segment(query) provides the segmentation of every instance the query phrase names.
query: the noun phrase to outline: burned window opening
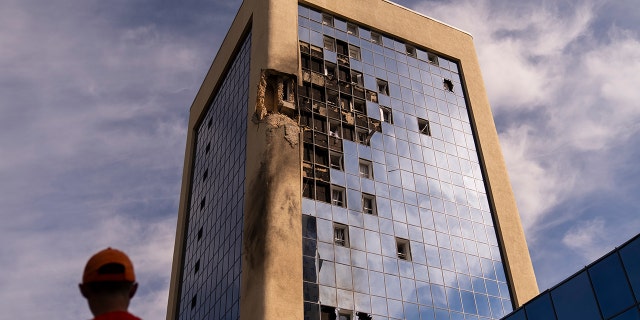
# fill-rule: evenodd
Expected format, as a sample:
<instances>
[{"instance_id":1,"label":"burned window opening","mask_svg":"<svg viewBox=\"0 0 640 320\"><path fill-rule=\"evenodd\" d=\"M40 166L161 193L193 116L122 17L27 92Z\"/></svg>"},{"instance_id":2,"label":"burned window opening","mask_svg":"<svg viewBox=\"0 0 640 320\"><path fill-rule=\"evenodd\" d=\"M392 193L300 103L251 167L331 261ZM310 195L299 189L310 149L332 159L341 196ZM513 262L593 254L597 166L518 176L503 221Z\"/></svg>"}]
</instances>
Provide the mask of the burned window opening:
<instances>
[{"instance_id":1,"label":"burned window opening","mask_svg":"<svg viewBox=\"0 0 640 320\"><path fill-rule=\"evenodd\" d=\"M312 45L310 47L310 53L311 57L319 58L320 59L324 59L323 53L323 49L319 47Z\"/></svg>"},{"instance_id":2,"label":"burned window opening","mask_svg":"<svg viewBox=\"0 0 640 320\"><path fill-rule=\"evenodd\" d=\"M339 40L336 40L336 52L344 56L348 56L349 54L349 47L347 43L343 41Z\"/></svg>"},{"instance_id":3,"label":"burned window opening","mask_svg":"<svg viewBox=\"0 0 640 320\"><path fill-rule=\"evenodd\" d=\"M362 113L366 115L366 104L364 100L356 99L353 100L353 105L354 111L356 111Z\"/></svg>"},{"instance_id":4,"label":"burned window opening","mask_svg":"<svg viewBox=\"0 0 640 320\"><path fill-rule=\"evenodd\" d=\"M329 124L329 135L333 137L340 138L341 138L341 132L340 123L336 121L331 121L330 119Z\"/></svg>"},{"instance_id":5,"label":"burned window opening","mask_svg":"<svg viewBox=\"0 0 640 320\"><path fill-rule=\"evenodd\" d=\"M337 66L335 64L331 63L325 62L325 70L324 75L329 79L335 79L336 77L336 70Z\"/></svg>"}]
</instances>

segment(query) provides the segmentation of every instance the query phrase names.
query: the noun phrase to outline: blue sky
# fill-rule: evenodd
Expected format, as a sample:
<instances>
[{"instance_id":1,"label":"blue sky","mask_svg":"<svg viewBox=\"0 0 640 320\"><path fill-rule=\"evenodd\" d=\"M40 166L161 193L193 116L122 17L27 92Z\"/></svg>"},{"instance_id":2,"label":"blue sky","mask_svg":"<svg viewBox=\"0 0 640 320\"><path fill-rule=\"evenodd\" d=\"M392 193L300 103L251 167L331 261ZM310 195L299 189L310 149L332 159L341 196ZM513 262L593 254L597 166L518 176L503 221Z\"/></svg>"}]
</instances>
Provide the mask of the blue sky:
<instances>
[{"instance_id":1,"label":"blue sky","mask_svg":"<svg viewBox=\"0 0 640 320\"><path fill-rule=\"evenodd\" d=\"M188 109L241 1L234 1L67 0L48 2L25 0L0 1L0 205L2 216L0 227L0 300L6 318L90 318L89 310L77 290L84 264L91 254L109 245L129 252L136 265L141 288L131 308L146 319L163 319L165 314L186 133ZM640 12L633 0L537 1L460 0L442 1L397 0L398 3L472 33L541 290L550 287L640 231L640 170L636 164L640 156L640 90L636 89L640 79Z\"/></svg>"}]
</instances>

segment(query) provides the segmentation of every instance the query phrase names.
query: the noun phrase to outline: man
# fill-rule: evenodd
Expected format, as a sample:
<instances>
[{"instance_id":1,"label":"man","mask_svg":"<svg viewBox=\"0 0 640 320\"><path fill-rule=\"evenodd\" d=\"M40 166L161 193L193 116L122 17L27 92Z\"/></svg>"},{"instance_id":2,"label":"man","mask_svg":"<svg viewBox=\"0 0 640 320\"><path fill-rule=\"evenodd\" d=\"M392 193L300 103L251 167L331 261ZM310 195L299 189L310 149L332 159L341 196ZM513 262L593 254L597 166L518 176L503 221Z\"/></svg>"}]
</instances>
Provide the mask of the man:
<instances>
[{"instance_id":1,"label":"man","mask_svg":"<svg viewBox=\"0 0 640 320\"><path fill-rule=\"evenodd\" d=\"M135 281L135 275L132 263L126 254L121 251L111 248L107 248L97 253L90 258L85 267L82 282L79 286L82 295L87 299L91 312L95 316L94 320L141 320L141 319L129 313L128 308L130 300L136 292L138 285Z\"/></svg>"}]
</instances>

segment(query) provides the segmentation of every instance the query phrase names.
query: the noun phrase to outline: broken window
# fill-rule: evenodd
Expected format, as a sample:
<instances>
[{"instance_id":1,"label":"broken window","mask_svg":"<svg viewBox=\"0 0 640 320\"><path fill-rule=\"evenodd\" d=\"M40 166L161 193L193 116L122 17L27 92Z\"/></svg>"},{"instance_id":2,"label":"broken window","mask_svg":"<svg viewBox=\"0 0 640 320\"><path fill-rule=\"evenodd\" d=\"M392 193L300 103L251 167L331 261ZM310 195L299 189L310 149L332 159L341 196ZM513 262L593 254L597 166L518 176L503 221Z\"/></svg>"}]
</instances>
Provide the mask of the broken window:
<instances>
[{"instance_id":1,"label":"broken window","mask_svg":"<svg viewBox=\"0 0 640 320\"><path fill-rule=\"evenodd\" d=\"M343 134L343 138L348 140L350 141L354 141L354 130L352 126L344 126L344 124L342 129Z\"/></svg>"},{"instance_id":2,"label":"broken window","mask_svg":"<svg viewBox=\"0 0 640 320\"><path fill-rule=\"evenodd\" d=\"M378 96L377 92L369 90L366 91L366 96L367 100L377 103L378 103Z\"/></svg>"},{"instance_id":3,"label":"broken window","mask_svg":"<svg viewBox=\"0 0 640 320\"><path fill-rule=\"evenodd\" d=\"M390 108L384 106L380 106L380 114L381 120L388 123L393 124L393 120L392 111Z\"/></svg>"},{"instance_id":4,"label":"broken window","mask_svg":"<svg viewBox=\"0 0 640 320\"><path fill-rule=\"evenodd\" d=\"M300 49L301 53L305 53L308 54L310 53L309 44L305 42L300 41L299 44Z\"/></svg>"},{"instance_id":5,"label":"broken window","mask_svg":"<svg viewBox=\"0 0 640 320\"><path fill-rule=\"evenodd\" d=\"M312 85L311 91L313 100L322 101L320 102L325 102L325 96L324 89L323 87L313 86Z\"/></svg>"},{"instance_id":6,"label":"broken window","mask_svg":"<svg viewBox=\"0 0 640 320\"><path fill-rule=\"evenodd\" d=\"M325 70L324 74L330 79L334 79L336 76L336 65L332 63L326 62L325 63Z\"/></svg>"},{"instance_id":7,"label":"broken window","mask_svg":"<svg viewBox=\"0 0 640 320\"><path fill-rule=\"evenodd\" d=\"M382 39L381 35L375 32L371 32L371 42L376 43L374 44L382 45Z\"/></svg>"},{"instance_id":8,"label":"broken window","mask_svg":"<svg viewBox=\"0 0 640 320\"><path fill-rule=\"evenodd\" d=\"M444 89L449 91L452 92L454 91L454 86L453 82L449 79L443 79L443 81Z\"/></svg>"},{"instance_id":9,"label":"broken window","mask_svg":"<svg viewBox=\"0 0 640 320\"><path fill-rule=\"evenodd\" d=\"M377 215L375 197L372 195L363 193L362 196L362 201L363 213L367 214L376 215Z\"/></svg>"},{"instance_id":10,"label":"broken window","mask_svg":"<svg viewBox=\"0 0 640 320\"><path fill-rule=\"evenodd\" d=\"M341 311L338 316L338 320L351 320L351 316L350 313L344 312Z\"/></svg>"},{"instance_id":11,"label":"broken window","mask_svg":"<svg viewBox=\"0 0 640 320\"><path fill-rule=\"evenodd\" d=\"M364 312L356 312L357 320L372 320L372 316Z\"/></svg>"},{"instance_id":12,"label":"broken window","mask_svg":"<svg viewBox=\"0 0 640 320\"><path fill-rule=\"evenodd\" d=\"M359 128L357 128L356 131L356 142L366 145L369 145L370 139L373 132L370 134L368 130Z\"/></svg>"},{"instance_id":13,"label":"broken window","mask_svg":"<svg viewBox=\"0 0 640 320\"><path fill-rule=\"evenodd\" d=\"M325 36L324 37L323 41L324 45L324 49L335 52L335 39L331 37Z\"/></svg>"},{"instance_id":14,"label":"broken window","mask_svg":"<svg viewBox=\"0 0 640 320\"><path fill-rule=\"evenodd\" d=\"M418 118L418 128L420 132L420 133L431 136L429 121L424 119Z\"/></svg>"},{"instance_id":15,"label":"broken window","mask_svg":"<svg viewBox=\"0 0 640 320\"><path fill-rule=\"evenodd\" d=\"M400 259L404 260L411 261L411 258L409 241L405 239L399 238L396 237L397 257Z\"/></svg>"},{"instance_id":16,"label":"broken window","mask_svg":"<svg viewBox=\"0 0 640 320\"><path fill-rule=\"evenodd\" d=\"M349 53L348 48L348 44L345 42L338 40L336 40L336 50L338 54L341 54L347 56Z\"/></svg>"},{"instance_id":17,"label":"broken window","mask_svg":"<svg viewBox=\"0 0 640 320\"><path fill-rule=\"evenodd\" d=\"M347 23L347 33L352 35L357 36L359 35L358 28L358 26L354 24L351 23Z\"/></svg>"},{"instance_id":18,"label":"broken window","mask_svg":"<svg viewBox=\"0 0 640 320\"><path fill-rule=\"evenodd\" d=\"M348 68L339 67L338 78L340 81L349 82L350 80L350 73Z\"/></svg>"},{"instance_id":19,"label":"broken window","mask_svg":"<svg viewBox=\"0 0 640 320\"><path fill-rule=\"evenodd\" d=\"M310 69L311 62L310 61L310 57L307 55L301 55L301 68L306 70Z\"/></svg>"},{"instance_id":20,"label":"broken window","mask_svg":"<svg viewBox=\"0 0 640 320\"><path fill-rule=\"evenodd\" d=\"M330 188L329 184L318 181L316 184L316 200L326 202L330 202L330 197L329 199L330 193Z\"/></svg>"},{"instance_id":21,"label":"broken window","mask_svg":"<svg viewBox=\"0 0 640 320\"><path fill-rule=\"evenodd\" d=\"M364 86L363 77L362 73L352 70L351 73L351 82L359 86Z\"/></svg>"},{"instance_id":22,"label":"broken window","mask_svg":"<svg viewBox=\"0 0 640 320\"><path fill-rule=\"evenodd\" d=\"M349 52L349 57L356 60L360 61L361 59L361 52L359 47L351 45L348 46Z\"/></svg>"},{"instance_id":23,"label":"broken window","mask_svg":"<svg viewBox=\"0 0 640 320\"><path fill-rule=\"evenodd\" d=\"M337 106L339 101L338 92L331 90L327 90L327 101L330 107L331 106Z\"/></svg>"},{"instance_id":24,"label":"broken window","mask_svg":"<svg viewBox=\"0 0 640 320\"><path fill-rule=\"evenodd\" d=\"M334 223L334 243L339 246L348 247L349 245L348 232L348 228L347 226L342 224Z\"/></svg>"},{"instance_id":25,"label":"broken window","mask_svg":"<svg viewBox=\"0 0 640 320\"><path fill-rule=\"evenodd\" d=\"M405 45L406 50L406 54L411 57L416 58L417 58L417 54L416 49L415 47L409 45Z\"/></svg>"},{"instance_id":26,"label":"broken window","mask_svg":"<svg viewBox=\"0 0 640 320\"><path fill-rule=\"evenodd\" d=\"M313 180L304 178L306 179L303 179L303 197L309 198L311 199L315 199L314 194L315 194L314 189Z\"/></svg>"},{"instance_id":27,"label":"broken window","mask_svg":"<svg viewBox=\"0 0 640 320\"><path fill-rule=\"evenodd\" d=\"M359 162L359 171L360 177L370 179L374 178L373 177L372 165L371 161L366 160L364 159L360 159Z\"/></svg>"},{"instance_id":28,"label":"broken window","mask_svg":"<svg viewBox=\"0 0 640 320\"><path fill-rule=\"evenodd\" d=\"M340 138L341 138L341 132L340 123L336 121L331 121L330 119L329 126L329 135L333 137Z\"/></svg>"},{"instance_id":29,"label":"broken window","mask_svg":"<svg viewBox=\"0 0 640 320\"><path fill-rule=\"evenodd\" d=\"M326 132L326 120L323 118L315 116L313 120L313 129L316 131L322 132Z\"/></svg>"},{"instance_id":30,"label":"broken window","mask_svg":"<svg viewBox=\"0 0 640 320\"><path fill-rule=\"evenodd\" d=\"M438 57L434 54L430 53L428 53L428 57L429 63L436 65L436 66L439 65Z\"/></svg>"},{"instance_id":31,"label":"broken window","mask_svg":"<svg viewBox=\"0 0 640 320\"><path fill-rule=\"evenodd\" d=\"M321 148L316 147L314 152L315 158L315 163L320 165L327 166L329 165L328 156L328 150Z\"/></svg>"},{"instance_id":32,"label":"broken window","mask_svg":"<svg viewBox=\"0 0 640 320\"><path fill-rule=\"evenodd\" d=\"M304 161L313 162L313 146L314 145L305 143L303 146L303 159Z\"/></svg>"},{"instance_id":33,"label":"broken window","mask_svg":"<svg viewBox=\"0 0 640 320\"><path fill-rule=\"evenodd\" d=\"M346 207L345 198L345 192L344 188L332 185L331 188L331 204L334 205L342 207Z\"/></svg>"},{"instance_id":34,"label":"broken window","mask_svg":"<svg viewBox=\"0 0 640 320\"><path fill-rule=\"evenodd\" d=\"M330 152L330 165L332 169L343 171L343 155L340 153L334 152Z\"/></svg>"},{"instance_id":35,"label":"broken window","mask_svg":"<svg viewBox=\"0 0 640 320\"><path fill-rule=\"evenodd\" d=\"M353 104L353 106L354 110L362 113L366 114L366 104L364 100L356 99L354 99Z\"/></svg>"},{"instance_id":36,"label":"broken window","mask_svg":"<svg viewBox=\"0 0 640 320\"><path fill-rule=\"evenodd\" d=\"M334 307L325 306L321 306L321 309L320 320L336 320L336 311Z\"/></svg>"},{"instance_id":37,"label":"broken window","mask_svg":"<svg viewBox=\"0 0 640 320\"><path fill-rule=\"evenodd\" d=\"M323 49L319 47L311 45L310 48L310 54L312 57L316 57L322 59L323 59Z\"/></svg>"},{"instance_id":38,"label":"broken window","mask_svg":"<svg viewBox=\"0 0 640 320\"><path fill-rule=\"evenodd\" d=\"M309 69L312 71L319 73L323 73L324 69L323 64L323 60L321 59L311 58Z\"/></svg>"},{"instance_id":39,"label":"broken window","mask_svg":"<svg viewBox=\"0 0 640 320\"><path fill-rule=\"evenodd\" d=\"M379 79L376 79L377 83L378 92L380 93L388 96L389 94L389 90L387 81Z\"/></svg>"},{"instance_id":40,"label":"broken window","mask_svg":"<svg viewBox=\"0 0 640 320\"><path fill-rule=\"evenodd\" d=\"M322 17L322 21L323 25L329 26L330 27L334 27L334 22L333 17L327 14L323 14Z\"/></svg>"},{"instance_id":41,"label":"broken window","mask_svg":"<svg viewBox=\"0 0 640 320\"><path fill-rule=\"evenodd\" d=\"M352 109L351 98L347 96L342 96L341 94L340 99L340 108L346 111L351 111Z\"/></svg>"}]
</instances>

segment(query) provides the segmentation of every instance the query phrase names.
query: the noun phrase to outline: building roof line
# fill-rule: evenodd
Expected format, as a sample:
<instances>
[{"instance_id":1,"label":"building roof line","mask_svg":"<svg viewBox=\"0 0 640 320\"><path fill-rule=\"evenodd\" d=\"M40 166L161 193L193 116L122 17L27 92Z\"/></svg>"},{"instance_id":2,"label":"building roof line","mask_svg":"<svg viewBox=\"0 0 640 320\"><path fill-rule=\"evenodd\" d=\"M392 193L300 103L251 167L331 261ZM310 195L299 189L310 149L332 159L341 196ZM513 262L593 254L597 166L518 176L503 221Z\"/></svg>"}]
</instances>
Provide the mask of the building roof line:
<instances>
[{"instance_id":1,"label":"building roof line","mask_svg":"<svg viewBox=\"0 0 640 320\"><path fill-rule=\"evenodd\" d=\"M473 39L473 35L468 32L458 28L434 18L426 15L414 10L389 0L382 0L382 1L398 7L418 15L429 19L437 22L446 26L464 33L468 35Z\"/></svg>"}]
</instances>

